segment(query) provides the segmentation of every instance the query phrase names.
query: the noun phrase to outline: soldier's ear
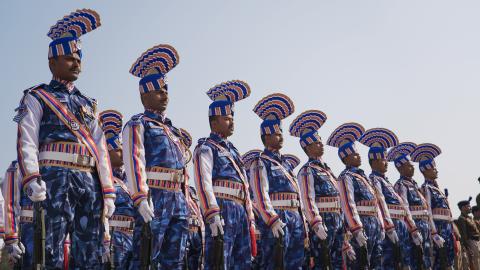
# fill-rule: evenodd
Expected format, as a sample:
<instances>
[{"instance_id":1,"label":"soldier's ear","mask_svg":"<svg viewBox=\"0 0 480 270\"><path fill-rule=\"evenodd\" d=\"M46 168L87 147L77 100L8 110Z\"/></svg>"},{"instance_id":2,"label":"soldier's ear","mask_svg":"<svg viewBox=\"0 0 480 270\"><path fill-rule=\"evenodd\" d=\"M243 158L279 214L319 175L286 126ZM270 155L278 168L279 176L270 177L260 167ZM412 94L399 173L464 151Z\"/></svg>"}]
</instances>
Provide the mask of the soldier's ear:
<instances>
[{"instance_id":1,"label":"soldier's ear","mask_svg":"<svg viewBox=\"0 0 480 270\"><path fill-rule=\"evenodd\" d=\"M49 61L49 68L52 74L53 73L54 73L55 68L56 64L56 62L55 58L50 58Z\"/></svg>"}]
</instances>

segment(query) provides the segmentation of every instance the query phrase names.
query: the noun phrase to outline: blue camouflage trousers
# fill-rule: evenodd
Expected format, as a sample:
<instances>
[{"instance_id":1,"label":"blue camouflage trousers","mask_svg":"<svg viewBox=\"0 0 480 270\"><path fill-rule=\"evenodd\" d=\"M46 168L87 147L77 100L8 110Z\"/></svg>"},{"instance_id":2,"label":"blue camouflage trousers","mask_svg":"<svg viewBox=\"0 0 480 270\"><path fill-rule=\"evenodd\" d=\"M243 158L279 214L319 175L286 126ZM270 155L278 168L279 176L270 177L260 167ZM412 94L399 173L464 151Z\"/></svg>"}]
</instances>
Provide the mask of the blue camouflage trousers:
<instances>
[{"instance_id":1,"label":"blue camouflage trousers","mask_svg":"<svg viewBox=\"0 0 480 270\"><path fill-rule=\"evenodd\" d=\"M112 240L111 246L112 250L111 250L113 258L111 258L114 263L115 269L125 269L123 270L131 269L135 269L132 264L133 254L133 239L132 235L124 232L118 231L113 231L111 238L111 242Z\"/></svg>"},{"instance_id":2,"label":"blue camouflage trousers","mask_svg":"<svg viewBox=\"0 0 480 270\"><path fill-rule=\"evenodd\" d=\"M21 266L22 264L22 269L32 269L33 267L33 238L34 228L33 223L29 222L21 222L20 225L20 239L25 248L25 253L22 257L22 261Z\"/></svg>"},{"instance_id":3,"label":"blue camouflage trousers","mask_svg":"<svg viewBox=\"0 0 480 270\"><path fill-rule=\"evenodd\" d=\"M454 242L453 227L451 222L443 220L434 220L434 221L438 234L445 240L444 247L446 250L446 258L447 266L454 266ZM434 260L433 269L436 270L440 269L440 263L439 248L433 243L433 252Z\"/></svg>"},{"instance_id":4,"label":"blue camouflage trousers","mask_svg":"<svg viewBox=\"0 0 480 270\"><path fill-rule=\"evenodd\" d=\"M101 258L102 254L103 234L102 212L103 210L103 197L97 173L84 172L77 170L53 166L41 167L40 172L47 188L47 199L42 203L45 211L46 246L45 251L45 261L46 269L63 269L64 257L64 244L67 232L71 235L71 259L69 263L69 269L102 269Z\"/></svg>"},{"instance_id":5,"label":"blue camouflage trousers","mask_svg":"<svg viewBox=\"0 0 480 270\"><path fill-rule=\"evenodd\" d=\"M423 260L425 269L429 269L431 266L431 258L432 254L431 249L431 235L430 226L427 220L421 219L414 219L417 228L421 234L423 239L422 247L423 251ZM415 252L414 245L413 241L410 241L409 249L410 253L411 270L418 270L418 268L415 259Z\"/></svg>"},{"instance_id":6,"label":"blue camouflage trousers","mask_svg":"<svg viewBox=\"0 0 480 270\"><path fill-rule=\"evenodd\" d=\"M283 229L284 231L284 248L283 259L286 270L301 270L304 262L304 257L305 247L304 243L305 239L305 231L302 217L298 211L282 210L276 210L276 211L280 218L286 225ZM264 269L273 270L275 266L274 255L274 251L276 240L270 228L263 222L259 222L259 225L262 237L262 243L261 243L263 263Z\"/></svg>"},{"instance_id":7,"label":"blue camouflage trousers","mask_svg":"<svg viewBox=\"0 0 480 270\"><path fill-rule=\"evenodd\" d=\"M153 239L152 248L152 263L153 269L164 269L173 270L175 269L182 270L184 265L183 257L184 259L189 230L188 225L188 221L189 211L184 194L180 191L173 191L151 188L151 196L154 206L154 217L150 224Z\"/></svg>"},{"instance_id":8,"label":"blue camouflage trousers","mask_svg":"<svg viewBox=\"0 0 480 270\"><path fill-rule=\"evenodd\" d=\"M327 266L331 269L342 269L342 250L344 235L343 219L341 215L337 213L321 213L323 222L327 229L327 240L328 251L330 255L330 259L331 265ZM311 255L314 259L314 270L326 269L327 265L323 262L321 260L321 255L322 251L320 239L316 236L312 229L310 236L310 243Z\"/></svg>"},{"instance_id":9,"label":"blue camouflage trousers","mask_svg":"<svg viewBox=\"0 0 480 270\"><path fill-rule=\"evenodd\" d=\"M371 216L361 215L360 218L363 225L363 230L367 237L367 250L370 268L368 269L382 269L381 266L382 246L381 243L381 227L380 222L376 216ZM353 262L349 262L351 267L350 269L361 269L358 263L358 254L360 254L360 248L356 240L352 239L351 243L354 250L357 255L357 260Z\"/></svg>"},{"instance_id":10,"label":"blue camouflage trousers","mask_svg":"<svg viewBox=\"0 0 480 270\"><path fill-rule=\"evenodd\" d=\"M224 269L233 269L238 270L251 269L251 250L248 217L244 206L231 200L217 198L217 202L221 210L221 214L225 224L223 228L224 230ZM205 270L209 270L213 268L213 259L215 254L213 249L214 241L210 227L207 223L205 230Z\"/></svg>"},{"instance_id":11,"label":"blue camouflage trousers","mask_svg":"<svg viewBox=\"0 0 480 270\"><path fill-rule=\"evenodd\" d=\"M189 234L187 244L187 253L188 269L191 270L199 270L200 268L202 256L202 248L203 250L202 237L201 232L199 227L198 226L198 231L190 231Z\"/></svg>"},{"instance_id":12,"label":"blue camouflage trousers","mask_svg":"<svg viewBox=\"0 0 480 270\"><path fill-rule=\"evenodd\" d=\"M410 256L408 256L410 253L411 239L406 223L402 220L394 218L392 220L394 224L395 228L399 241L397 244L400 248L400 257L403 267L411 266ZM396 259L394 255L394 246L395 246L388 236L386 236L382 244L383 256L383 260L382 265L384 270L394 270L395 268Z\"/></svg>"}]
</instances>

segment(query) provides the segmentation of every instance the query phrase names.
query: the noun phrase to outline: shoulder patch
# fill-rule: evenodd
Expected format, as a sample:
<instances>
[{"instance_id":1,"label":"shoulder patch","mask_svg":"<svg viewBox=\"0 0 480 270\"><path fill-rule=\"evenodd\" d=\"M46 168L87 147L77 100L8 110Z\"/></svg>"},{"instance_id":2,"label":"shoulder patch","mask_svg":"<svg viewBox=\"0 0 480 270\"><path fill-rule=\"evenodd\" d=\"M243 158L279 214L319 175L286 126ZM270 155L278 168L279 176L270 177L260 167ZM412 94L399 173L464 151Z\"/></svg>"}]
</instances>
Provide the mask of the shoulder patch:
<instances>
[{"instance_id":1,"label":"shoulder patch","mask_svg":"<svg viewBox=\"0 0 480 270\"><path fill-rule=\"evenodd\" d=\"M26 95L32 93L33 90L45 88L47 85L42 83L31 87L23 91L23 95L24 94L21 100L20 101L19 106L14 110L16 114L15 115L12 120L17 123L20 123L23 118L27 115L28 111L26 106L24 103L24 102Z\"/></svg>"},{"instance_id":2,"label":"shoulder patch","mask_svg":"<svg viewBox=\"0 0 480 270\"><path fill-rule=\"evenodd\" d=\"M131 118L128 122L127 124L131 126L138 125L142 124L141 123L142 117L143 119L143 114L141 113L139 114L137 114L131 117Z\"/></svg>"}]
</instances>

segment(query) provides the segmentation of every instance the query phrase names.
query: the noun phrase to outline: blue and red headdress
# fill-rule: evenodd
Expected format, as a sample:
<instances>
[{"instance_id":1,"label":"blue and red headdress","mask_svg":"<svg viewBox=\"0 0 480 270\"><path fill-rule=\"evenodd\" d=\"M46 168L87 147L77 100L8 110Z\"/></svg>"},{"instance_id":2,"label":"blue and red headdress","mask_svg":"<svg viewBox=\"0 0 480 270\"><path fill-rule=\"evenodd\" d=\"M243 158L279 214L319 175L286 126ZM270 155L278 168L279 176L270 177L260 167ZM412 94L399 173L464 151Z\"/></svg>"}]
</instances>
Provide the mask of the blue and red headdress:
<instances>
[{"instance_id":1,"label":"blue and red headdress","mask_svg":"<svg viewBox=\"0 0 480 270\"><path fill-rule=\"evenodd\" d=\"M250 95L251 91L249 85L245 82L237 80L230 81L224 82L213 87L207 91L207 94L212 101L209 107L209 116L219 116L234 115L234 103L246 98Z\"/></svg>"},{"instance_id":2,"label":"blue and red headdress","mask_svg":"<svg viewBox=\"0 0 480 270\"><path fill-rule=\"evenodd\" d=\"M117 111L113 110L107 110L100 113L99 116L103 132L104 132L108 148L108 150L112 150L121 149L121 141L122 121L123 117L121 113Z\"/></svg>"},{"instance_id":3,"label":"blue and red headdress","mask_svg":"<svg viewBox=\"0 0 480 270\"><path fill-rule=\"evenodd\" d=\"M243 155L242 156L242 161L244 164L246 169L248 170L250 167L253 161L260 155L262 151L257 149L254 149L247 152Z\"/></svg>"},{"instance_id":4,"label":"blue and red headdress","mask_svg":"<svg viewBox=\"0 0 480 270\"><path fill-rule=\"evenodd\" d=\"M417 146L415 143L409 142L405 142L399 144L395 146L391 149L390 150L387 155L387 160L394 163L397 168L401 167L401 166L410 161L409 157L412 152L414 151Z\"/></svg>"},{"instance_id":5,"label":"blue and red headdress","mask_svg":"<svg viewBox=\"0 0 480 270\"><path fill-rule=\"evenodd\" d=\"M399 142L397 136L391 131L387 129L383 128L373 128L368 130L360 137L358 141L366 146L370 148L368 154L370 160L382 159L386 159L387 153L387 149L396 146Z\"/></svg>"},{"instance_id":6,"label":"blue and red headdress","mask_svg":"<svg viewBox=\"0 0 480 270\"><path fill-rule=\"evenodd\" d=\"M282 133L281 125L281 121L292 114L293 114L295 108L293 103L291 99L287 96L283 94L279 93L274 93L263 98L257 103L253 110L263 121L260 127L261 131L261 135L267 135L279 133Z\"/></svg>"},{"instance_id":7,"label":"blue and red headdress","mask_svg":"<svg viewBox=\"0 0 480 270\"><path fill-rule=\"evenodd\" d=\"M192 138L189 132L186 130L182 128L179 129L179 130L181 137L181 139L185 146L187 146L187 148L190 148L192 144Z\"/></svg>"},{"instance_id":8,"label":"blue and red headdress","mask_svg":"<svg viewBox=\"0 0 480 270\"><path fill-rule=\"evenodd\" d=\"M338 154L341 159L343 159L349 155L357 152L355 145L355 141L357 141L363 134L365 130L363 126L357 123L347 123L340 126L336 129L334 131L330 136L327 141L327 145L333 146L338 148Z\"/></svg>"},{"instance_id":9,"label":"blue and red headdress","mask_svg":"<svg viewBox=\"0 0 480 270\"><path fill-rule=\"evenodd\" d=\"M326 114L321 111L317 110L309 110L302 113L296 117L293 121L290 126L289 131L291 135L300 138L300 143L303 148L317 141L321 141L321 137L319 135L317 131L325 122L327 118Z\"/></svg>"},{"instance_id":10,"label":"blue and red headdress","mask_svg":"<svg viewBox=\"0 0 480 270\"><path fill-rule=\"evenodd\" d=\"M434 169L436 166L434 159L435 158L439 155L441 154L441 149L437 146L433 144L427 143L423 144L421 144L417 146L415 150L411 153L411 157L414 162L418 162L419 163L419 167L422 172L428 169Z\"/></svg>"},{"instance_id":11,"label":"blue and red headdress","mask_svg":"<svg viewBox=\"0 0 480 270\"><path fill-rule=\"evenodd\" d=\"M149 49L142 54L133 64L130 70L130 73L135 76L141 78L139 85L140 93L145 93L153 91L157 91L162 89L167 90L166 74L176 66L179 62L179 56L176 50L171 45L160 44Z\"/></svg>"},{"instance_id":12,"label":"blue and red headdress","mask_svg":"<svg viewBox=\"0 0 480 270\"><path fill-rule=\"evenodd\" d=\"M282 157L285 161L291 165L292 169L295 169L300 163L301 162L299 158L296 156L292 154L284 154L286 155L282 155Z\"/></svg>"},{"instance_id":13,"label":"blue and red headdress","mask_svg":"<svg viewBox=\"0 0 480 270\"><path fill-rule=\"evenodd\" d=\"M79 37L101 26L100 17L96 11L88 9L80 9L73 12L61 19L54 25L52 26L47 34L52 40L52 41L49 45L48 59L59 56L70 55L77 52L81 58L82 55Z\"/></svg>"}]
</instances>

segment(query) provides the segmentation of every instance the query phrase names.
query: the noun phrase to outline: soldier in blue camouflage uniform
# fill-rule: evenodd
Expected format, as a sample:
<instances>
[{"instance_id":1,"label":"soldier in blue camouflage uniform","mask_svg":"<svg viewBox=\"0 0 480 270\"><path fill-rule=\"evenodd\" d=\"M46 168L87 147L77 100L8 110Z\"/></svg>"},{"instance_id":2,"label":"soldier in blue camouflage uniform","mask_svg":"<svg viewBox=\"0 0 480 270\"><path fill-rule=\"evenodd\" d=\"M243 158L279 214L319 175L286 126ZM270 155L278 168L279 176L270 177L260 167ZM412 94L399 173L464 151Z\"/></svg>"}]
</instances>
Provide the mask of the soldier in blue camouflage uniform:
<instances>
[{"instance_id":1,"label":"soldier in blue camouflage uniform","mask_svg":"<svg viewBox=\"0 0 480 270\"><path fill-rule=\"evenodd\" d=\"M115 212L109 220L110 241L106 241L105 251L108 258L108 264L110 264L116 269L135 269L132 264L134 249L133 242L133 229L136 212L131 198L125 182L126 176L123 165L122 152L122 138L121 140L122 120L123 116L120 112L113 110L107 110L99 114L100 119L107 143L111 165L113 170L115 193L116 193L115 206Z\"/></svg>"},{"instance_id":2,"label":"soldier in blue camouflage uniform","mask_svg":"<svg viewBox=\"0 0 480 270\"><path fill-rule=\"evenodd\" d=\"M382 255L381 243L384 238L383 218L378 205L378 198L367 177L363 171L359 167L361 164L361 159L355 147L355 143L361 136L364 132L364 128L360 124L354 123L347 123L338 127L329 137L327 144L338 148L338 154L343 163L346 165L346 169L341 173L338 179L339 181L342 209L345 214L346 222L348 229L353 235L352 245L357 255L357 260L351 263L352 269L360 269L360 257L361 251L366 245L367 251L367 261L369 269L381 269L381 253Z\"/></svg>"},{"instance_id":3,"label":"soldier in blue camouflage uniform","mask_svg":"<svg viewBox=\"0 0 480 270\"><path fill-rule=\"evenodd\" d=\"M434 159L441 154L440 148L433 144L426 143L418 145L415 150L411 155L413 161L419 163L419 167L426 181L422 185L421 190L425 198L430 216L430 222L432 238L434 244L433 251L433 270L442 269L441 260L445 260L445 266L449 269L453 269L455 253L454 248L453 222L452 215L447 198L440 188L437 182L438 173ZM445 249L445 254L441 254L440 249Z\"/></svg>"},{"instance_id":4,"label":"soldier in blue camouflage uniform","mask_svg":"<svg viewBox=\"0 0 480 270\"><path fill-rule=\"evenodd\" d=\"M405 260L410 261L410 269L413 270L419 269L419 264L416 260L418 254L416 254L414 247L419 245L423 252L423 263L422 267L425 269L430 269L431 265L431 239L429 221L429 214L428 214L426 202L417 185L417 184L413 178L414 172L414 168L409 157L416 147L416 143L406 142L399 144L391 149L386 158L393 163L400 174L400 179L394 184L394 189L398 195L402 198L403 203L410 213L421 236L422 237L412 237L406 248L408 251L407 255L409 258Z\"/></svg>"},{"instance_id":5,"label":"soldier in blue camouflage uniform","mask_svg":"<svg viewBox=\"0 0 480 270\"><path fill-rule=\"evenodd\" d=\"M421 234L419 233L408 208L405 204L400 196L395 192L394 188L385 175L388 167L387 155L386 150L391 147L398 145L398 139L396 135L388 129L380 128L373 128L365 132L359 140L363 144L369 147L369 161L372 171L369 178L377 196L384 221L387 236L382 244L383 254L383 258L382 263L383 269L398 269L397 266L403 269L409 269L413 265L410 258L411 239L414 239L415 243L420 244L422 240ZM398 253L394 252L397 247L401 251Z\"/></svg>"},{"instance_id":6,"label":"soldier in blue camouflage uniform","mask_svg":"<svg viewBox=\"0 0 480 270\"><path fill-rule=\"evenodd\" d=\"M322 140L317 131L324 123L328 117L322 111L316 110L309 110L300 114L290 125L290 135L300 138L300 145L310 159L303 165L298 174L298 178L300 185L303 204L305 209L306 217L310 226L311 236L310 234L312 256L314 260L314 265L313 269L342 269L342 247L344 239L344 233L343 216L341 212L340 197L337 180L328 166L322 159L324 151ZM324 252L328 252L330 259L330 264L321 260L321 254ZM326 240L326 251L322 249L321 242Z\"/></svg>"},{"instance_id":7,"label":"soldier in blue camouflage uniform","mask_svg":"<svg viewBox=\"0 0 480 270\"><path fill-rule=\"evenodd\" d=\"M258 223L262 237L261 246L264 269L275 269L279 260L283 260L285 269L301 269L304 262L305 229L300 199L300 191L293 173L292 165L281 155L280 150L283 145L283 139L281 125L281 120L286 118L294 112L294 106L289 97L280 93L275 93L262 98L254 108L254 111L263 121L260 127L262 141L266 149L253 161L250 171L251 184L254 195L254 201L261 217ZM283 254L274 254L276 243L279 237L283 237ZM273 257L280 255L284 258Z\"/></svg>"},{"instance_id":8,"label":"soldier in blue camouflage uniform","mask_svg":"<svg viewBox=\"0 0 480 270\"><path fill-rule=\"evenodd\" d=\"M261 246L261 235L260 231L257 226L255 229L255 245L252 241L252 254L254 257L252 261L252 270L259 270L264 269L262 262L262 254L260 246ZM251 182L250 167L254 159L259 156L262 151L257 149L253 149L245 153L242 157L242 161L244 164L248 180L250 184ZM259 215L259 211L256 209L252 190L250 185L250 198L252 202L252 206L254 214L255 224L258 224L260 216Z\"/></svg>"},{"instance_id":9,"label":"soldier in blue camouflage uniform","mask_svg":"<svg viewBox=\"0 0 480 270\"><path fill-rule=\"evenodd\" d=\"M104 135L98 123L96 108L96 101L83 95L74 85L81 71L81 52L78 38L100 26L100 17L94 10L81 9L69 14L52 26L48 34L53 40L49 46L49 67L53 75L52 81L48 84L42 84L27 90L17 110L17 115L14 120L18 122L17 157L22 178L21 183L22 189L33 202L42 202L45 213L46 234L45 267L49 269L58 269L64 267L64 243L67 235L70 231L72 243L70 265L72 269L98 269L101 265L101 247L104 233L103 216L109 217L113 214L115 193L112 184L112 174Z\"/></svg>"},{"instance_id":10,"label":"soldier in blue camouflage uniform","mask_svg":"<svg viewBox=\"0 0 480 270\"><path fill-rule=\"evenodd\" d=\"M250 87L243 81L228 81L215 86L206 93L213 101L209 107L209 119L211 130L210 136L199 140L194 152L195 180L198 191L201 206L206 224L205 247L205 269L215 269L215 256L219 255L214 252L215 238L219 235L223 235L224 244L223 248L224 264L224 269L251 269L251 260L250 231L253 226L254 218L250 199L248 182L241 156L235 146L226 139L234 133L234 103L250 96Z\"/></svg>"},{"instance_id":11,"label":"soldier in blue camouflage uniform","mask_svg":"<svg viewBox=\"0 0 480 270\"><path fill-rule=\"evenodd\" d=\"M187 201L188 193L188 184L185 175L185 169L188 153L186 146L182 142L180 132L165 115L168 102L168 88L165 75L178 64L179 58L177 51L171 45L157 45L144 52L133 64L130 71L133 75L141 78L139 85L140 95L145 111L132 117L125 127L123 133L123 157L125 169L127 176L127 185L135 205L144 222L149 223L153 237L151 259L153 269L182 269L184 265L184 259L188 234L188 218L189 214ZM151 201L147 200L151 193ZM136 236L133 241L137 241Z\"/></svg>"}]
</instances>

